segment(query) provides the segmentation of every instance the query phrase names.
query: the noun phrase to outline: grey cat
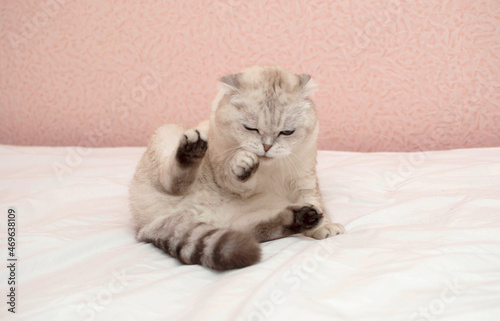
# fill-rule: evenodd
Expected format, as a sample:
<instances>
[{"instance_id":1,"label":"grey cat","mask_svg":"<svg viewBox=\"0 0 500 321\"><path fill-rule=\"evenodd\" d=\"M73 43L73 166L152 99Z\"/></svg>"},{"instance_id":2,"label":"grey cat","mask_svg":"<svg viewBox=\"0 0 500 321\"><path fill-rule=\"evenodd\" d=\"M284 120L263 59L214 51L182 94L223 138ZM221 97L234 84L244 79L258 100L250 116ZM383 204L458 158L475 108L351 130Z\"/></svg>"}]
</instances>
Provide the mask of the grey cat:
<instances>
[{"instance_id":1,"label":"grey cat","mask_svg":"<svg viewBox=\"0 0 500 321\"><path fill-rule=\"evenodd\" d=\"M318 239L322 239L345 232L342 225L333 223L326 217L315 170L317 149L318 123L314 104L309 96L313 85L310 76L293 74L280 67L255 67L220 78L220 91L213 103L210 119L189 130L177 125L166 125L156 130L139 164L130 187L130 203L139 241L149 242L186 264L199 264L219 271L245 267L257 263L261 255L259 243L300 233Z\"/></svg>"}]
</instances>

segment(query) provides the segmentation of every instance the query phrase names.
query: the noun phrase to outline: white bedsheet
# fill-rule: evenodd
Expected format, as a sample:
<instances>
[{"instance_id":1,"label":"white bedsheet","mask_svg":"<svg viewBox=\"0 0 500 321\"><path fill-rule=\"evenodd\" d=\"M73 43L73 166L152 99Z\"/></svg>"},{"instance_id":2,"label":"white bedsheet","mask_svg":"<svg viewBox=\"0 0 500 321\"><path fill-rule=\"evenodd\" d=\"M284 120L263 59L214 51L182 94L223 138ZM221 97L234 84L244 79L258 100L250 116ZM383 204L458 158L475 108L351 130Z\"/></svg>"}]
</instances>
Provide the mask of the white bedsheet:
<instances>
[{"instance_id":1,"label":"white bedsheet","mask_svg":"<svg viewBox=\"0 0 500 321\"><path fill-rule=\"evenodd\" d=\"M458 150L418 153L356 153L319 151L318 171L328 216L346 226L347 234L321 241L299 236L263 243L263 262L249 268L221 273L198 266L182 265L150 244L136 242L128 211L127 186L144 148L91 149L0 146L1 257L7 258L6 228L7 207L14 206L18 213L17 312L14 319L3 302L0 312L0 319L43 320L331 320L500 320L500 148ZM3 267L1 276L2 302L6 301L8 271Z\"/></svg>"}]
</instances>

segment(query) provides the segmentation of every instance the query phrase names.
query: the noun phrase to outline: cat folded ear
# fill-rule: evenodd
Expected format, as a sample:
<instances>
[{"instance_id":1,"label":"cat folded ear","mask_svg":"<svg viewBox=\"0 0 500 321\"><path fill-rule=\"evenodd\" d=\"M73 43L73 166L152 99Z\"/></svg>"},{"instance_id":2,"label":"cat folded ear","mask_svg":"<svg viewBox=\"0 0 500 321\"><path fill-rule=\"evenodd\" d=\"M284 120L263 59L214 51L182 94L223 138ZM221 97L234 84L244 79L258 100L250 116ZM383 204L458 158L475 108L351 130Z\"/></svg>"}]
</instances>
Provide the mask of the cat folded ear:
<instances>
[{"instance_id":1,"label":"cat folded ear","mask_svg":"<svg viewBox=\"0 0 500 321\"><path fill-rule=\"evenodd\" d=\"M312 80L310 75L304 74L297 74L296 76L299 78L298 89L302 91L304 97L308 97L312 93L316 86L314 82Z\"/></svg>"},{"instance_id":2,"label":"cat folded ear","mask_svg":"<svg viewBox=\"0 0 500 321\"><path fill-rule=\"evenodd\" d=\"M234 74L230 75L227 75L220 78L219 80L221 84L220 88L227 94L231 94L238 93L241 86L241 85L238 78L239 78L239 74Z\"/></svg>"}]
</instances>

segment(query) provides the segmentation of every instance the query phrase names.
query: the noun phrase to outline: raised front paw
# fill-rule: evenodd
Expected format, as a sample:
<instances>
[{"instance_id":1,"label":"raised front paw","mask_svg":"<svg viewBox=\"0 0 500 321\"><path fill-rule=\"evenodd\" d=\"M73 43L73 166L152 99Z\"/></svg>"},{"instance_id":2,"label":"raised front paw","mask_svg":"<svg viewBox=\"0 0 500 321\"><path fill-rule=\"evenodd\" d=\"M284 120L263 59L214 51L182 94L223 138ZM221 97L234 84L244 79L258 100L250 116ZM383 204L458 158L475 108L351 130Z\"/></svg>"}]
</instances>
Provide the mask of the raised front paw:
<instances>
[{"instance_id":1,"label":"raised front paw","mask_svg":"<svg viewBox=\"0 0 500 321\"><path fill-rule=\"evenodd\" d=\"M203 158L206 152L207 148L207 136L202 132L196 129L191 129L186 131L181 138L177 152L176 157L179 162L182 166L190 166L196 163Z\"/></svg>"},{"instance_id":2,"label":"raised front paw","mask_svg":"<svg viewBox=\"0 0 500 321\"><path fill-rule=\"evenodd\" d=\"M289 228L295 233L300 233L317 227L323 218L323 215L319 209L311 205L297 206L294 205L289 207L293 214L293 222Z\"/></svg>"},{"instance_id":3,"label":"raised front paw","mask_svg":"<svg viewBox=\"0 0 500 321\"><path fill-rule=\"evenodd\" d=\"M259 161L257 155L251 152L247 151L238 151L234 157L231 163L231 167L232 171L239 180L244 182L248 180L251 176L257 170L259 166Z\"/></svg>"}]
</instances>

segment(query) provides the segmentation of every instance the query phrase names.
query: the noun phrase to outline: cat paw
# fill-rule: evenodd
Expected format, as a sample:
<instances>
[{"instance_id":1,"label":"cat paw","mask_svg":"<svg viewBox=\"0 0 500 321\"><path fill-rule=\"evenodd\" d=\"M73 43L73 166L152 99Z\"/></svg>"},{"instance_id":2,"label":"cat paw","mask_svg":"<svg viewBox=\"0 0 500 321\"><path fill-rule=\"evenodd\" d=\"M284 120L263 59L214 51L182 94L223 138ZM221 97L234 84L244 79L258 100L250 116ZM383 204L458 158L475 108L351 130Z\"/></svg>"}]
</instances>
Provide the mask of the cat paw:
<instances>
[{"instance_id":1,"label":"cat paw","mask_svg":"<svg viewBox=\"0 0 500 321\"><path fill-rule=\"evenodd\" d=\"M231 166L233 172L238 179L243 182L248 180L254 172L258 169L259 165L258 155L248 151L239 151L234 157L232 161Z\"/></svg>"},{"instance_id":2,"label":"cat paw","mask_svg":"<svg viewBox=\"0 0 500 321\"><path fill-rule=\"evenodd\" d=\"M310 205L306 205L304 206L290 206L289 208L293 213L293 223L289 228L295 233L300 233L317 227L323 218L323 214L322 214L320 209L314 206Z\"/></svg>"},{"instance_id":3,"label":"cat paw","mask_svg":"<svg viewBox=\"0 0 500 321\"><path fill-rule=\"evenodd\" d=\"M176 157L179 162L182 166L189 166L197 162L203 158L206 152L208 146L207 141L207 136L202 132L196 129L191 129L186 131L181 138L177 152Z\"/></svg>"},{"instance_id":4,"label":"cat paw","mask_svg":"<svg viewBox=\"0 0 500 321\"><path fill-rule=\"evenodd\" d=\"M328 222L329 223L324 224L316 229L314 230L308 231L304 234L307 236L317 239L323 239L337 235L346 233L345 232L345 228L341 224Z\"/></svg>"}]
</instances>

